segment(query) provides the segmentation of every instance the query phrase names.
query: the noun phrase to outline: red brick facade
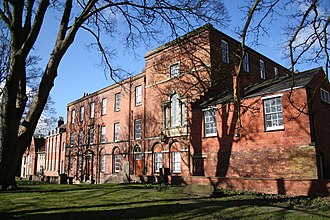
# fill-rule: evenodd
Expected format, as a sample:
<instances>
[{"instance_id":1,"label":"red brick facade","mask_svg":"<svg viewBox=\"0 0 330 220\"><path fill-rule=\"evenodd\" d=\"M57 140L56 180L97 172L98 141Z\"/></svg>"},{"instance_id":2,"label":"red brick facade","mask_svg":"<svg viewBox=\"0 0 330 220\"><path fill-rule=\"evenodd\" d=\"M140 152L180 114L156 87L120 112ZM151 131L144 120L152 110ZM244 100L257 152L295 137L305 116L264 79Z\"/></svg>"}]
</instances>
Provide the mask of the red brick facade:
<instances>
[{"instance_id":1,"label":"red brick facade","mask_svg":"<svg viewBox=\"0 0 330 220\"><path fill-rule=\"evenodd\" d=\"M29 179L33 179L33 177L37 177L42 176L44 171L45 157L45 138L41 137L32 137L31 143L22 156L21 171L20 177Z\"/></svg>"},{"instance_id":2,"label":"red brick facade","mask_svg":"<svg viewBox=\"0 0 330 220\"><path fill-rule=\"evenodd\" d=\"M46 137L46 141L45 162L45 167L44 176L47 178L44 180L51 182L60 182L59 178L61 174L65 174L66 170L65 167L65 163L66 157L65 159L66 141L66 126L64 123L63 118L58 119L58 126L54 129L50 131Z\"/></svg>"},{"instance_id":3,"label":"red brick facade","mask_svg":"<svg viewBox=\"0 0 330 220\"><path fill-rule=\"evenodd\" d=\"M97 183L131 181L154 182L164 181L175 184L206 183L222 187L231 187L227 184L214 184L213 179L231 180L234 188L262 191L257 183L263 179L271 185L281 184L276 179L288 181L299 179L321 179L330 177L329 151L330 147L329 113L330 105L321 100L319 86L329 92L329 83L321 80L324 74L321 69L299 74L299 86L292 86L288 78L289 71L283 67L253 50L248 48L248 59L241 73L239 80L242 95L241 116L237 116L237 109L230 98L226 98L232 91L234 67L239 46L238 42L209 26L204 26L177 40L164 45L150 52L145 56L146 64L142 73L91 94L86 94L81 98L68 104L68 121L66 133L65 171L73 181L83 181ZM242 184L246 183L249 187L240 187L238 183ZM259 179L254 186L252 179ZM237 126L240 118L241 124Z\"/></svg>"}]
</instances>

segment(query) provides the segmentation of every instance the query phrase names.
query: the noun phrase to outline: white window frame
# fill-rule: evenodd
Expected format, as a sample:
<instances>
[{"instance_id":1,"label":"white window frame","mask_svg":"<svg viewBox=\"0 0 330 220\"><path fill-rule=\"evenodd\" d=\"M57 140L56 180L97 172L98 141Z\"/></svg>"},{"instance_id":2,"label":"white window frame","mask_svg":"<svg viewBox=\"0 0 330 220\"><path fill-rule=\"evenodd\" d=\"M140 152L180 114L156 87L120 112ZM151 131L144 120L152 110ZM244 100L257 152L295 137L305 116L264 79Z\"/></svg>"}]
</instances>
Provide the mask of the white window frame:
<instances>
[{"instance_id":1,"label":"white window frame","mask_svg":"<svg viewBox=\"0 0 330 220\"><path fill-rule=\"evenodd\" d=\"M227 63L231 62L229 60L229 45L227 41L223 40L221 40L221 44L222 60L223 63Z\"/></svg>"},{"instance_id":2,"label":"white window frame","mask_svg":"<svg viewBox=\"0 0 330 220\"><path fill-rule=\"evenodd\" d=\"M172 152L172 172L175 173L181 173L181 156L180 152Z\"/></svg>"},{"instance_id":3,"label":"white window frame","mask_svg":"<svg viewBox=\"0 0 330 220\"><path fill-rule=\"evenodd\" d=\"M262 79L266 79L266 73L265 62L261 59L259 59L260 74L260 76Z\"/></svg>"},{"instance_id":4,"label":"white window frame","mask_svg":"<svg viewBox=\"0 0 330 220\"><path fill-rule=\"evenodd\" d=\"M212 137L217 136L217 126L216 113L216 109L214 108L203 109L204 117L204 133L205 137Z\"/></svg>"},{"instance_id":5,"label":"white window frame","mask_svg":"<svg viewBox=\"0 0 330 220\"><path fill-rule=\"evenodd\" d=\"M94 137L94 127L92 126L88 128L88 144L91 145L92 145L94 140L93 141Z\"/></svg>"},{"instance_id":6,"label":"white window frame","mask_svg":"<svg viewBox=\"0 0 330 220\"><path fill-rule=\"evenodd\" d=\"M280 77L279 76L278 68L276 67L274 67L274 77L276 78Z\"/></svg>"},{"instance_id":7,"label":"white window frame","mask_svg":"<svg viewBox=\"0 0 330 220\"><path fill-rule=\"evenodd\" d=\"M75 112L76 112L74 108L71 112L71 124L74 124L75 122Z\"/></svg>"},{"instance_id":8,"label":"white window frame","mask_svg":"<svg viewBox=\"0 0 330 220\"><path fill-rule=\"evenodd\" d=\"M69 139L70 137L69 142L70 146L74 146L74 133L72 133L74 132L70 133L70 136Z\"/></svg>"},{"instance_id":9,"label":"white window frame","mask_svg":"<svg viewBox=\"0 0 330 220\"><path fill-rule=\"evenodd\" d=\"M264 122L265 130L268 131L283 130L284 128L283 108L282 101L282 94L278 95L276 95L264 97L262 97L263 102L264 116ZM269 121L273 124L270 126L268 126L267 123ZM274 104L270 101L275 100L275 105L271 105ZM279 107L278 109L279 105L280 103L280 109ZM268 107L267 103L269 103ZM268 116L269 114L270 118Z\"/></svg>"},{"instance_id":10,"label":"white window frame","mask_svg":"<svg viewBox=\"0 0 330 220\"><path fill-rule=\"evenodd\" d=\"M169 66L169 74L171 78L174 77L176 77L180 75L180 64L181 63L177 62L172 64Z\"/></svg>"},{"instance_id":11,"label":"white window frame","mask_svg":"<svg viewBox=\"0 0 330 220\"><path fill-rule=\"evenodd\" d=\"M114 173L119 173L120 169L120 155L118 154L114 154Z\"/></svg>"},{"instance_id":12,"label":"white window frame","mask_svg":"<svg viewBox=\"0 0 330 220\"><path fill-rule=\"evenodd\" d=\"M78 146L81 146L83 143L83 132L81 129L78 134Z\"/></svg>"},{"instance_id":13,"label":"white window frame","mask_svg":"<svg viewBox=\"0 0 330 220\"><path fill-rule=\"evenodd\" d=\"M114 141L116 142L120 140L120 124L119 123L115 123L114 126Z\"/></svg>"},{"instance_id":14,"label":"white window frame","mask_svg":"<svg viewBox=\"0 0 330 220\"><path fill-rule=\"evenodd\" d=\"M105 154L101 154L101 166L100 170L103 174L105 172L106 168L106 161Z\"/></svg>"},{"instance_id":15,"label":"white window frame","mask_svg":"<svg viewBox=\"0 0 330 220\"><path fill-rule=\"evenodd\" d=\"M91 102L93 103L90 103L90 118L94 118L95 116L95 102Z\"/></svg>"},{"instance_id":16,"label":"white window frame","mask_svg":"<svg viewBox=\"0 0 330 220\"><path fill-rule=\"evenodd\" d=\"M327 103L330 104L330 96L329 92L322 88L320 88L321 98L322 101Z\"/></svg>"},{"instance_id":17,"label":"white window frame","mask_svg":"<svg viewBox=\"0 0 330 220\"><path fill-rule=\"evenodd\" d=\"M106 141L106 126L101 126L101 132L100 141L101 143L105 143Z\"/></svg>"},{"instance_id":18,"label":"white window frame","mask_svg":"<svg viewBox=\"0 0 330 220\"><path fill-rule=\"evenodd\" d=\"M136 86L135 89L135 105L138 106L142 104L142 86L140 85L138 86Z\"/></svg>"},{"instance_id":19,"label":"white window frame","mask_svg":"<svg viewBox=\"0 0 330 220\"><path fill-rule=\"evenodd\" d=\"M245 56L243 58L243 71L248 72L250 71L249 66L249 54L247 53L245 53Z\"/></svg>"},{"instance_id":20,"label":"white window frame","mask_svg":"<svg viewBox=\"0 0 330 220\"><path fill-rule=\"evenodd\" d=\"M103 98L102 100L101 109L101 115L106 115L106 113L107 107L106 109L107 105L107 98Z\"/></svg>"},{"instance_id":21,"label":"white window frame","mask_svg":"<svg viewBox=\"0 0 330 220\"><path fill-rule=\"evenodd\" d=\"M141 139L142 135L142 120L140 119L136 119L134 125L134 138L137 139Z\"/></svg>"},{"instance_id":22,"label":"white window frame","mask_svg":"<svg viewBox=\"0 0 330 220\"><path fill-rule=\"evenodd\" d=\"M115 96L115 111L120 111L120 107L121 97L121 93L116 93Z\"/></svg>"},{"instance_id":23,"label":"white window frame","mask_svg":"<svg viewBox=\"0 0 330 220\"><path fill-rule=\"evenodd\" d=\"M83 156L81 152L79 152L77 158L78 156L77 161L77 168L80 172L83 168Z\"/></svg>"},{"instance_id":24,"label":"white window frame","mask_svg":"<svg viewBox=\"0 0 330 220\"><path fill-rule=\"evenodd\" d=\"M173 94L171 98L171 102L170 115L171 119L170 121L171 127L178 127L180 124L180 111L181 111L180 107L180 103L179 96L178 94Z\"/></svg>"},{"instance_id":25,"label":"white window frame","mask_svg":"<svg viewBox=\"0 0 330 220\"><path fill-rule=\"evenodd\" d=\"M159 171L162 167L162 161L163 163L162 156L163 156L161 152L157 152L155 153L154 154L154 160L155 158L154 165L154 169L155 173L159 173Z\"/></svg>"},{"instance_id":26,"label":"white window frame","mask_svg":"<svg viewBox=\"0 0 330 220\"><path fill-rule=\"evenodd\" d=\"M82 122L84 119L84 106L81 106L80 109L80 116L79 120Z\"/></svg>"}]
</instances>

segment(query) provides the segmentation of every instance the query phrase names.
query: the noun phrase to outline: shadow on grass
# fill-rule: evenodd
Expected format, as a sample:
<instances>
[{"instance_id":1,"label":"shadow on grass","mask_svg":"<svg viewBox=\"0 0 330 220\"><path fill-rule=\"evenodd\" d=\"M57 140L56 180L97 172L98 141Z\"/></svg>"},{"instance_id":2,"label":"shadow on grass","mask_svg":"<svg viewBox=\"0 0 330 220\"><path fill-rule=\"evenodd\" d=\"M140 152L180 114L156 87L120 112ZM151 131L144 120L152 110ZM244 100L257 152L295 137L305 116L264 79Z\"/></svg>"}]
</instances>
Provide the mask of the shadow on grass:
<instances>
[{"instance_id":1,"label":"shadow on grass","mask_svg":"<svg viewBox=\"0 0 330 220\"><path fill-rule=\"evenodd\" d=\"M312 215L318 218L329 218L329 216L306 211L299 211L281 207L277 207L274 203L284 202L288 200L284 198L278 199L242 199L233 197L232 200L224 201L220 201L216 199L196 198L197 199L186 198L178 200L174 199L156 200L146 201L100 204L102 205L72 206L61 208L46 208L36 209L32 212L26 211L12 211L0 214L0 219L32 219L36 220L41 219L91 219L95 220L102 219L146 219L150 218L165 219L173 218L176 219L193 219L197 218L204 219L205 216L208 219L236 219L240 218L257 219L269 219L267 218L283 219L289 214L295 213L301 216L305 216ZM265 207L259 208L256 212L255 207Z\"/></svg>"}]
</instances>

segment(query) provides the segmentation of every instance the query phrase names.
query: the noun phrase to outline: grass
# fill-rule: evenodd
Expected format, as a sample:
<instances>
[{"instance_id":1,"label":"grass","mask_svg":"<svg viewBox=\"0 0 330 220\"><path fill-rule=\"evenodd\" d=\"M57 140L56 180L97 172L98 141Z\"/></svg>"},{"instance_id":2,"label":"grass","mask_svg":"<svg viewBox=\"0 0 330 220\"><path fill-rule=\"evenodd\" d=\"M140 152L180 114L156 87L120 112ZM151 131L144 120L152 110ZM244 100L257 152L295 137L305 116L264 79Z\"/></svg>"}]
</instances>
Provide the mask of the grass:
<instances>
[{"instance_id":1,"label":"grass","mask_svg":"<svg viewBox=\"0 0 330 220\"><path fill-rule=\"evenodd\" d=\"M21 189L16 191L0 192L0 219L91 219L95 220L100 219L210 219L326 219L330 218L329 202L326 198L318 198L300 197L288 198L283 196L269 195L264 195L244 192L224 191L218 192L219 196L214 198L208 198L184 194L181 187L174 187L146 185L116 185L112 184L94 185L71 185L37 184L34 182L21 182Z\"/></svg>"}]
</instances>

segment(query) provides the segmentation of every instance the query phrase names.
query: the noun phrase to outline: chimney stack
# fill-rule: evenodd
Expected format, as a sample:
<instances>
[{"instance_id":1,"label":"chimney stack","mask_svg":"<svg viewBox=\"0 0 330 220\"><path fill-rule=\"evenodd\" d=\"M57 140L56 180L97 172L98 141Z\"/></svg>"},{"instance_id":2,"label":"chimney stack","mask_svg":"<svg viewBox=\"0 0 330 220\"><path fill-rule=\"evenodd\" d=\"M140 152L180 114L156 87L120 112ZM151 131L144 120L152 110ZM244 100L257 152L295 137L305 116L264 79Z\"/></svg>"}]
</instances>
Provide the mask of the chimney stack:
<instances>
[{"instance_id":1,"label":"chimney stack","mask_svg":"<svg viewBox=\"0 0 330 220\"><path fill-rule=\"evenodd\" d=\"M56 127L59 127L64 124L64 120L63 117L60 116L58 120L58 126Z\"/></svg>"}]
</instances>

